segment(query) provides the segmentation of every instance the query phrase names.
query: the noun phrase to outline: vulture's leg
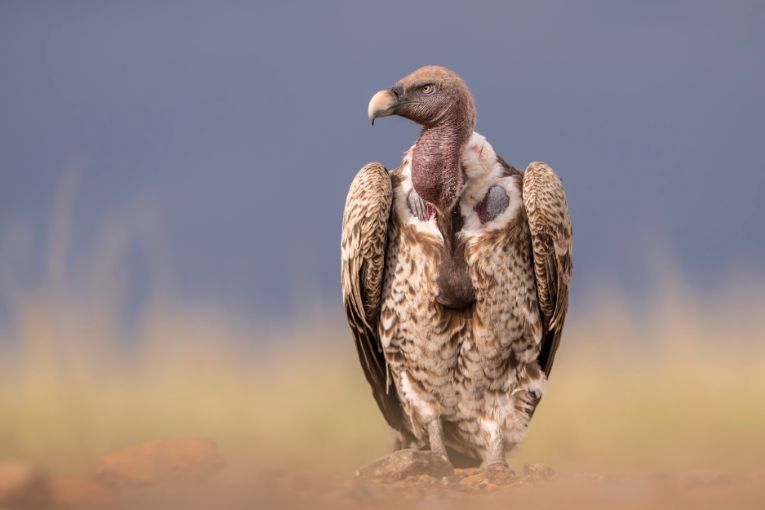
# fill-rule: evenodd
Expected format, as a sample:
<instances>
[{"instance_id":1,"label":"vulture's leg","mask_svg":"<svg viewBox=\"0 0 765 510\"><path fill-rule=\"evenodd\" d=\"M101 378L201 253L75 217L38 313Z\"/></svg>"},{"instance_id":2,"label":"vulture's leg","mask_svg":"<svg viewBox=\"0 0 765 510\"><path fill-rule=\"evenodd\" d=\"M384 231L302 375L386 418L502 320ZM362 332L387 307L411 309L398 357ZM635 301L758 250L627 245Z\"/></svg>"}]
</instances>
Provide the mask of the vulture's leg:
<instances>
[{"instance_id":1,"label":"vulture's leg","mask_svg":"<svg viewBox=\"0 0 765 510\"><path fill-rule=\"evenodd\" d=\"M394 436L393 445L392 451L397 451L406 448L405 444L405 440L403 436L400 432L396 432Z\"/></svg>"},{"instance_id":2,"label":"vulture's leg","mask_svg":"<svg viewBox=\"0 0 765 510\"><path fill-rule=\"evenodd\" d=\"M485 456L481 466L487 469L493 466L502 466L507 467L505 448L505 443L503 435L497 429L492 433L488 443Z\"/></svg>"},{"instance_id":3,"label":"vulture's leg","mask_svg":"<svg viewBox=\"0 0 765 510\"><path fill-rule=\"evenodd\" d=\"M515 473L510 469L506 461L506 453L504 436L497 431L497 433L492 434L488 443L486 453L481 466L487 479L493 483L504 484L511 482L515 477Z\"/></svg>"},{"instance_id":4,"label":"vulture's leg","mask_svg":"<svg viewBox=\"0 0 765 510\"><path fill-rule=\"evenodd\" d=\"M445 445L443 441L443 429L440 417L434 417L428 424L428 435L430 450L448 459L448 457Z\"/></svg>"},{"instance_id":5,"label":"vulture's leg","mask_svg":"<svg viewBox=\"0 0 765 510\"><path fill-rule=\"evenodd\" d=\"M418 448L416 441L410 436L404 434L398 430L394 435L393 443L393 447L392 451L396 451L406 449Z\"/></svg>"},{"instance_id":6,"label":"vulture's leg","mask_svg":"<svg viewBox=\"0 0 765 510\"><path fill-rule=\"evenodd\" d=\"M504 439L501 434L493 434L487 447L486 455L481 466L485 476L491 483L500 484L506 484L511 482L515 478L515 474L509 467L506 461L506 452Z\"/></svg>"}]
</instances>

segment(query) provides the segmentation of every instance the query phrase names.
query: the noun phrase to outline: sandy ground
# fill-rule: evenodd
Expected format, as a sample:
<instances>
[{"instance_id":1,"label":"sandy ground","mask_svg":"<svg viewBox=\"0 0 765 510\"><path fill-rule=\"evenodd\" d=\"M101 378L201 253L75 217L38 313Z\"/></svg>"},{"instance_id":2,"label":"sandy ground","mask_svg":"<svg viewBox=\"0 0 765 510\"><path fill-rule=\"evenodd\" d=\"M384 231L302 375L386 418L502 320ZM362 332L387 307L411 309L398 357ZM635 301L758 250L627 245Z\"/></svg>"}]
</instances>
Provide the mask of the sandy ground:
<instances>
[{"instance_id":1,"label":"sandy ground","mask_svg":"<svg viewBox=\"0 0 765 510\"><path fill-rule=\"evenodd\" d=\"M284 508L383 508L390 509L531 508L549 509L572 508L603 509L626 508L762 509L765 504L765 475L758 473L731 475L719 473L701 473L603 474L557 473L550 478L521 473L505 482L490 481L476 471L460 470L450 477L436 478L425 475L391 483L370 481L351 476L321 475L315 473L277 472L261 474L248 482L216 481L207 486L146 489L128 494L108 507L115 508L257 509Z\"/></svg>"},{"instance_id":2,"label":"sandy ground","mask_svg":"<svg viewBox=\"0 0 765 510\"><path fill-rule=\"evenodd\" d=\"M474 508L577 509L649 508L654 509L761 509L765 507L765 467L736 472L707 472L674 471L590 473L538 464L525 464L514 469L452 469L444 460L427 452L400 451L385 455L351 473L292 468L274 469L229 463L221 455L214 442L204 438L177 438L150 441L112 452L78 476L49 475L29 464L0 462L0 509L56 510L60 509L157 510L313 509L470 509Z\"/></svg>"}]
</instances>

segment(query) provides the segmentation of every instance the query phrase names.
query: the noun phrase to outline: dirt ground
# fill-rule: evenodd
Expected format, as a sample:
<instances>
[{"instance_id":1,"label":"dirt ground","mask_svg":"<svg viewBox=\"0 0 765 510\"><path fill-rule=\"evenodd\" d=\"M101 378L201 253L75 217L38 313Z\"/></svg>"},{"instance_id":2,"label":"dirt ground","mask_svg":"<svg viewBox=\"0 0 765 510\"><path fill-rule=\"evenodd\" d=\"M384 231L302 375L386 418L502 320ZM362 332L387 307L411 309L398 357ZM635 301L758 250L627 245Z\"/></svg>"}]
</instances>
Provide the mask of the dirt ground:
<instances>
[{"instance_id":1,"label":"dirt ground","mask_svg":"<svg viewBox=\"0 0 765 510\"><path fill-rule=\"evenodd\" d=\"M214 442L204 438L175 438L150 441L113 452L103 457L86 472L77 476L49 475L29 464L0 462L0 510L66 510L70 509L151 510L329 509L470 509L474 508L573 509L678 509L761 509L765 507L765 468L743 472L699 472L677 471L590 473L564 469L558 470L544 464L525 464L514 469L452 469L443 459L428 452L400 451L385 455L361 467L354 474L315 469L272 469L228 463L221 455Z\"/></svg>"},{"instance_id":2,"label":"dirt ground","mask_svg":"<svg viewBox=\"0 0 765 510\"><path fill-rule=\"evenodd\" d=\"M505 481L489 481L478 470L457 470L453 476L438 478L422 475L391 483L364 480L357 477L293 472L263 473L249 481L216 481L206 486L145 489L127 494L107 507L117 509L152 508L217 509L261 509L302 508L331 509L380 508L391 509L532 508L546 509L575 508L599 509L632 508L672 509L681 508L708 509L714 508L761 509L765 504L765 474L680 473L614 474L557 473L543 476L530 472L519 473Z\"/></svg>"}]
</instances>

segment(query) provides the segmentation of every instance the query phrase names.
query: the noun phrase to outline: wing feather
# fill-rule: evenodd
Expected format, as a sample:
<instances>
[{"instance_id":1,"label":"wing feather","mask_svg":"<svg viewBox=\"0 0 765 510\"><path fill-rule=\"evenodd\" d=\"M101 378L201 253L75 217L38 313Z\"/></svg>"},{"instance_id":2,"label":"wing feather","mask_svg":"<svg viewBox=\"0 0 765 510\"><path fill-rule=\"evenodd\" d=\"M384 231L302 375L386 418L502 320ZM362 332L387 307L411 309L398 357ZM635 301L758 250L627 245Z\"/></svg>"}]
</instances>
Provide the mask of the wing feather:
<instances>
[{"instance_id":1,"label":"wing feather","mask_svg":"<svg viewBox=\"0 0 765 510\"><path fill-rule=\"evenodd\" d=\"M523 188L523 199L528 219L531 234L535 276L539 306L543 321L544 331L539 359L540 365L549 377L555 355L559 345L568 305L568 293L571 279L572 261L572 231L565 191L559 178L547 164L535 162L529 165L524 173Z\"/></svg>"},{"instance_id":2,"label":"wing feather","mask_svg":"<svg viewBox=\"0 0 765 510\"><path fill-rule=\"evenodd\" d=\"M401 405L395 390L388 391L387 368L378 331L378 326L385 261L386 242L392 199L392 185L390 175L380 163L370 163L361 169L352 182L347 196L343 218L341 248L341 279L344 305L348 321L353 334L360 362L375 399L387 422L396 429L401 431L404 423Z\"/></svg>"}]
</instances>

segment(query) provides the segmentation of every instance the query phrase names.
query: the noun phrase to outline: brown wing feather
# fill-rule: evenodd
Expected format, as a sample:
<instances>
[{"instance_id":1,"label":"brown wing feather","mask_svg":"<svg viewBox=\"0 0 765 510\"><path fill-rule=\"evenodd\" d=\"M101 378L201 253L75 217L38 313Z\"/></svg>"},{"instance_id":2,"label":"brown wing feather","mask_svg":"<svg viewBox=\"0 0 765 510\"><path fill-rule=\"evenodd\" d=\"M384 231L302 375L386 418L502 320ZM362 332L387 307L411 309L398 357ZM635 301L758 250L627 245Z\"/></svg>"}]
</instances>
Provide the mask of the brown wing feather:
<instances>
[{"instance_id":1,"label":"brown wing feather","mask_svg":"<svg viewBox=\"0 0 765 510\"><path fill-rule=\"evenodd\" d=\"M354 336L359 359L376 401L386 420L394 428L401 431L404 423L401 405L395 389L388 386L387 369L378 332L378 326L385 257L387 232L392 200L392 188L390 176L385 168L379 163L370 163L361 169L353 180L347 196L343 218L341 249L341 279L344 305L350 327Z\"/></svg>"},{"instance_id":2,"label":"brown wing feather","mask_svg":"<svg viewBox=\"0 0 765 510\"><path fill-rule=\"evenodd\" d=\"M566 197L561 181L551 168L544 163L534 162L529 165L524 173L523 190L523 199L528 218L532 239L533 256L539 306L543 321L544 331L539 359L540 365L548 376L550 372L559 344L568 304L568 291L571 279L572 261L572 230Z\"/></svg>"}]
</instances>

